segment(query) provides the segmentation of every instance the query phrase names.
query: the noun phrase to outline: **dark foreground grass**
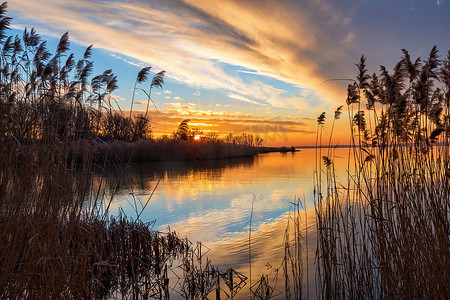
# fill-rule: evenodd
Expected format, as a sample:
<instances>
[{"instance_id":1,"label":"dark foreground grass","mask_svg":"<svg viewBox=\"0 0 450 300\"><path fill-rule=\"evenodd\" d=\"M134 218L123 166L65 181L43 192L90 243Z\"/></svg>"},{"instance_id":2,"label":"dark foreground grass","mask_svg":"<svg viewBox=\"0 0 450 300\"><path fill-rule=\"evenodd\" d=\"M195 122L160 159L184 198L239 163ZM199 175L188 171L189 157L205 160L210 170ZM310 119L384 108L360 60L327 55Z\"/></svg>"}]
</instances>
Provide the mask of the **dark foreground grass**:
<instances>
[{"instance_id":1,"label":"dark foreground grass","mask_svg":"<svg viewBox=\"0 0 450 300\"><path fill-rule=\"evenodd\" d=\"M437 50L434 46L427 60L411 62L407 51L403 49L403 57L391 74L382 66L380 75L367 76L364 56L358 65L358 75L354 83L349 85L347 107L352 130L347 182L339 181L335 176L332 147L318 160L323 160L324 167L318 167L316 181L316 201L318 240L317 258L319 295L324 299L446 299L450 293L450 157L449 153L450 123L450 53L444 61L439 60ZM324 119L323 114L319 119L319 141ZM335 114L336 119L340 114L340 109Z\"/></svg>"},{"instance_id":2,"label":"dark foreground grass","mask_svg":"<svg viewBox=\"0 0 450 300\"><path fill-rule=\"evenodd\" d=\"M189 244L174 233L163 234L149 229L148 224L128 221L121 217L105 220L83 217L78 219L42 218L38 215L17 215L10 214L2 217L0 221L2 236L0 280L2 298L13 299L100 299L118 295L122 298L135 298L161 297L167 292L164 283L164 273L171 261L185 253L189 248Z\"/></svg>"},{"instance_id":3,"label":"dark foreground grass","mask_svg":"<svg viewBox=\"0 0 450 300\"><path fill-rule=\"evenodd\" d=\"M109 217L108 209L111 199L106 200L106 191L100 184L94 191L91 173L93 153L85 152L83 161L77 164L71 156L68 145L37 145L24 147L15 143L3 145L0 160L0 262L0 298L7 299L95 299L107 298L114 294L119 294L123 298L147 298L152 294L164 295L164 269L176 258L180 257L189 251L189 243L172 232L162 233L151 230L151 225L127 219L123 216Z\"/></svg>"}]
</instances>

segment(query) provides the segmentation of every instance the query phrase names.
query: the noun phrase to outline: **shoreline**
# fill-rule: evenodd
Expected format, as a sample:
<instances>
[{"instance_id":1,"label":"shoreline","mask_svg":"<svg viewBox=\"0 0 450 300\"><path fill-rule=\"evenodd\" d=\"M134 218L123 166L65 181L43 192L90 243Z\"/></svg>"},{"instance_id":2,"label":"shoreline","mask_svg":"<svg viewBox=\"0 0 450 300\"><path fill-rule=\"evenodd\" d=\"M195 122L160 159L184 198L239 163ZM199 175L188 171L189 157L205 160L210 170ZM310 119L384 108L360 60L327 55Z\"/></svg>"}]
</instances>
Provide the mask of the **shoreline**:
<instances>
[{"instance_id":1,"label":"shoreline","mask_svg":"<svg viewBox=\"0 0 450 300\"><path fill-rule=\"evenodd\" d=\"M94 157L97 162L111 161L122 162L153 162L176 161L193 161L216 160L247 157L253 157L259 154L278 152L280 153L295 152L300 151L294 147L269 147L235 144L220 142L191 142L174 139L172 140L142 140L135 142L112 141L103 143L94 141L77 141L72 146L73 154L77 161L82 161L83 155L87 149L92 150Z\"/></svg>"}]
</instances>

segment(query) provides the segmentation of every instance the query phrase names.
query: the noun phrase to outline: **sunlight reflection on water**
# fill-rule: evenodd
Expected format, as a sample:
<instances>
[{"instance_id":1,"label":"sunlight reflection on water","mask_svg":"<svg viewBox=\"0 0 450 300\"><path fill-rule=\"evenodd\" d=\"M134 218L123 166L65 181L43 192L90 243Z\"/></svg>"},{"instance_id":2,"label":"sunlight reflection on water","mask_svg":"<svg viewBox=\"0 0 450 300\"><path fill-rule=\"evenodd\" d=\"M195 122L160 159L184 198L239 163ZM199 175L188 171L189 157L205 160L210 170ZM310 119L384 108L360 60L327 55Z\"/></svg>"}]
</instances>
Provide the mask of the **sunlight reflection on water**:
<instances>
[{"instance_id":1,"label":"sunlight reflection on water","mask_svg":"<svg viewBox=\"0 0 450 300\"><path fill-rule=\"evenodd\" d=\"M274 153L259 155L253 158L222 161L210 161L205 163L185 162L149 163L127 166L127 174L112 205L111 212L117 213L120 207L132 219L147 200L149 201L141 217L144 222L156 220L155 229L165 230L169 227L193 242L200 241L212 250L207 254L214 264L222 268L233 267L248 276L249 251L248 242L251 210L253 201L252 234L251 238L252 256L252 280L264 274L276 274L284 255L283 236L286 226L291 202L300 199L306 203L308 222L309 255L308 259L310 295L313 295L313 266L315 242L313 183L316 149L303 149L296 153ZM337 175L345 175L347 149L336 149L336 162ZM162 178L153 196L149 198L160 177ZM248 296L248 292L242 292L244 296ZM306 221L303 214L302 222Z\"/></svg>"}]
</instances>

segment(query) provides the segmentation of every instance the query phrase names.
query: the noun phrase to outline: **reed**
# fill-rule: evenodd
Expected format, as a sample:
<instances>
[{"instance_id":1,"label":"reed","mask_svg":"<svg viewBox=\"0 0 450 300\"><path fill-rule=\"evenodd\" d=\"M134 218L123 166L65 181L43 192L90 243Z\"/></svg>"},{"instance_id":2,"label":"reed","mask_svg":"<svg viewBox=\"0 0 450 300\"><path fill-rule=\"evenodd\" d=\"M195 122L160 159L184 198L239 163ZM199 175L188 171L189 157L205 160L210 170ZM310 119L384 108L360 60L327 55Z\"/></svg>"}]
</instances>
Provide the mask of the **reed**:
<instances>
[{"instance_id":1,"label":"reed","mask_svg":"<svg viewBox=\"0 0 450 300\"><path fill-rule=\"evenodd\" d=\"M382 65L380 74L368 76L364 56L357 65L358 73L355 81L348 86L347 108L351 125L351 147L349 151L348 180L343 184L335 176L331 141L328 155L323 157L324 165L319 167L317 173L326 175L323 183L317 174L315 194L317 216L318 242L317 254L318 294L325 299L360 298L395 298L404 299L423 298L438 299L445 298L450 292L450 229L449 158L450 52L446 59L440 60L435 46L425 61L418 59L412 62L407 50L403 50L403 56L390 74Z\"/></svg>"},{"instance_id":2,"label":"reed","mask_svg":"<svg viewBox=\"0 0 450 300\"><path fill-rule=\"evenodd\" d=\"M94 178L94 170L105 170L119 162L219 158L254 155L263 141L251 135L228 136L227 141L189 142L188 120L182 121L173 139L152 140L148 112L152 89L161 88L164 82L164 71L155 74L145 92L148 97L145 115L123 114L111 93L117 88L117 78L110 69L92 78L91 46L78 61L71 52L68 33L62 36L53 54L33 29L24 31L22 38L6 35L10 22L5 3L0 6L0 238L0 297L9 299L96 298L168 298L173 292L189 299L233 297L246 285L247 276L230 269L220 272L206 257L205 246L200 243L193 245L173 232L162 233L152 230L152 225L120 215L111 217L109 210L120 181L109 183ZM322 153L322 139L325 114L319 115L317 137L317 166L314 191L317 222L317 296L326 299L357 298L419 298L442 299L450 295L450 168L449 149L450 127L450 54L442 61L435 46L426 60L412 61L406 49L392 72L381 66L380 74L367 75L364 56L357 65L358 74L347 90L347 110L351 127L348 176L344 184L335 176L332 138L328 143L328 151ZM285 233L285 255L282 264L285 298L299 299L305 296L303 255L307 236L300 226L300 202L296 202ZM251 298L269 299L280 295L267 275L262 275L250 288ZM137 76L134 92L147 81L150 67L145 67ZM332 127L341 114L341 106L335 113Z\"/></svg>"},{"instance_id":3,"label":"reed","mask_svg":"<svg viewBox=\"0 0 450 300\"><path fill-rule=\"evenodd\" d=\"M3 3L0 9L0 42L1 46L0 59L0 114L2 118L0 125L0 135L2 139L13 139L20 143L47 143L57 141L63 142L90 139L134 141L150 136L151 131L148 113L143 114L125 115L112 94L117 88L117 76L110 70L106 70L102 74L92 77L93 63L91 59L92 46L88 47L81 58L77 59L71 51L68 32L61 37L54 53L47 48L47 43L41 39L34 29L25 29L22 38L7 35L11 18L6 16L7 4ZM150 103L152 89L162 87L164 83L164 71L155 74L147 91L143 89ZM147 81L150 67L146 67L139 72L134 90Z\"/></svg>"},{"instance_id":4,"label":"reed","mask_svg":"<svg viewBox=\"0 0 450 300\"><path fill-rule=\"evenodd\" d=\"M246 284L244 276L232 269L220 273L204 255L201 243L195 247L186 239L180 238L174 231L160 232L152 229L153 223L143 223L138 217L131 219L121 214L114 217L109 213L117 189L124 177L111 182L94 175L113 167L123 173L121 162L146 159L150 148L166 153L168 148L186 147L185 153L202 153L188 144L174 145L185 141L155 141L150 139L149 115L127 116L115 104L112 93L117 87L117 78L110 69L92 78L91 46L87 48L82 58L76 61L74 55L69 53L70 47L68 33L62 36L53 55L33 29L24 31L23 38L6 36L11 19L5 15L7 6L5 2L0 7L0 239L0 299L106 299L113 298L130 299L169 298L174 292L191 299L203 298L210 294L234 296ZM152 79L147 95L151 103L151 89L163 87L164 72L159 72ZM146 82L150 68L146 67L138 75L135 88ZM170 275L176 270L183 270L176 280Z\"/></svg>"}]
</instances>

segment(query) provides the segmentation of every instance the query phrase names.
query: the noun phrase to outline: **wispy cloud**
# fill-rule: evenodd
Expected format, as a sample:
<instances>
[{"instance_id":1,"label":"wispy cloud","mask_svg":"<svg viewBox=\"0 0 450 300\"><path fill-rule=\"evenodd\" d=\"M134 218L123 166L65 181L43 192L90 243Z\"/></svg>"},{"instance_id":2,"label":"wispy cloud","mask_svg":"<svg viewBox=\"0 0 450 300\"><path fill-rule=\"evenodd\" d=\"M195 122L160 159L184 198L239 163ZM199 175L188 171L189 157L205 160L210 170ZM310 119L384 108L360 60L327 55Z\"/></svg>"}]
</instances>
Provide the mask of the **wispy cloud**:
<instances>
[{"instance_id":1,"label":"wispy cloud","mask_svg":"<svg viewBox=\"0 0 450 300\"><path fill-rule=\"evenodd\" d=\"M196 104L192 103L186 103L174 102L172 103L165 103L163 111L152 111L156 115L163 115L167 117L173 117L178 118L181 116L200 117L204 117L210 118L215 117L238 118L252 118L253 115L235 111L236 112L218 111L207 109L203 109Z\"/></svg>"},{"instance_id":2,"label":"wispy cloud","mask_svg":"<svg viewBox=\"0 0 450 300\"><path fill-rule=\"evenodd\" d=\"M138 61L134 61L130 59L128 59L116 54L117 53L110 53L110 56L125 62L129 64L137 67L142 68L144 67L144 63Z\"/></svg>"},{"instance_id":3,"label":"wispy cloud","mask_svg":"<svg viewBox=\"0 0 450 300\"><path fill-rule=\"evenodd\" d=\"M126 99L118 95L113 95L115 94L111 95L111 97L117 101L126 101Z\"/></svg>"},{"instance_id":4,"label":"wispy cloud","mask_svg":"<svg viewBox=\"0 0 450 300\"><path fill-rule=\"evenodd\" d=\"M39 0L17 0L10 4L11 10L24 17L20 21L26 23L28 18L36 22L45 19L41 26L58 32L62 28L70 29L71 38L86 45L94 42L95 46L114 52L114 57L142 67L136 60L168 71L167 76L189 85L213 89L225 89L245 97L251 95L254 99L265 102L271 99L280 97L282 92L269 84L256 80L248 81L226 72L221 64L246 67L261 75L267 76L304 87L313 88L327 77L316 64L318 56L328 62L330 68L341 66L335 58L340 55L322 55L320 49L322 45L315 32L307 29L320 24L310 24L311 19L297 8L292 12L290 5L266 1L258 2L258 11L249 2L160 0L148 1L141 0L97 2L81 0L75 5L56 0L45 0L45 5ZM338 27L339 17L331 9L321 14L335 20ZM318 10L323 8L307 5L308 10Z\"/></svg>"},{"instance_id":5,"label":"wispy cloud","mask_svg":"<svg viewBox=\"0 0 450 300\"><path fill-rule=\"evenodd\" d=\"M265 105L264 103L260 103L247 98L247 97L240 95L232 93L228 93L227 96L230 98L246 102L257 105Z\"/></svg>"},{"instance_id":6,"label":"wispy cloud","mask_svg":"<svg viewBox=\"0 0 450 300\"><path fill-rule=\"evenodd\" d=\"M421 5L420 13L430 13L424 17L430 26L413 25L418 16L413 14L396 16L399 28L392 32L390 14L404 11L404 4L383 0L379 2L337 2L329 0L311 1L254 1L158 0L97 1L79 0L75 3L57 0L15 0L9 3L17 22L27 25L40 24L38 30L59 35L70 29L71 39L86 45L94 43L96 47L113 52L116 58L124 60L134 65L152 65L155 70L167 69L167 76L184 84L199 88L220 89L256 102L289 107L298 103L290 100L285 93L267 78L271 78L305 89L312 90L312 97L322 103L343 103L345 89L343 82L329 82L321 86L322 81L332 78L352 77L355 73L354 64L362 53L383 59L399 52L403 44L420 46L414 36L423 36L421 44L429 42L446 35L445 26L440 26L445 14L437 15L432 9L437 5L444 7L443 0ZM300 98L304 108L312 103L308 98ZM242 68L249 71L229 71ZM390 10L383 10L385 3Z\"/></svg>"}]
</instances>

